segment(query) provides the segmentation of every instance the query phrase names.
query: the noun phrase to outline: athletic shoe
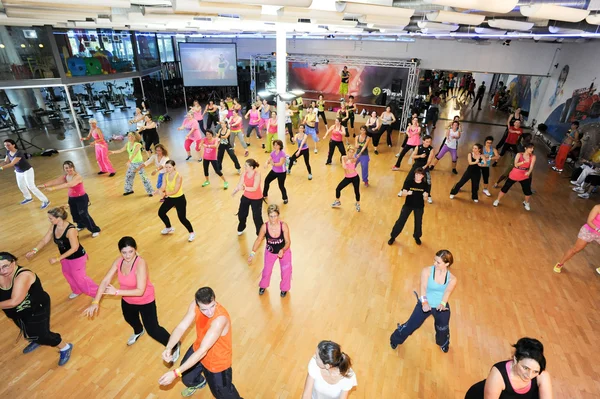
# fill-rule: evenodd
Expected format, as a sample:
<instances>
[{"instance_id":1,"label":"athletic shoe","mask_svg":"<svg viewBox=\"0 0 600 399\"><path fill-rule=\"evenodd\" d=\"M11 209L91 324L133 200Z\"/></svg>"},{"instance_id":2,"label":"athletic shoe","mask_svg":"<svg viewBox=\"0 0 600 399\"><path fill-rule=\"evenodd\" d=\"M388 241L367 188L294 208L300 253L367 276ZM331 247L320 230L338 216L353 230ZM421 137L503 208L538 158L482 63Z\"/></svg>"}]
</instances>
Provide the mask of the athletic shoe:
<instances>
[{"instance_id":1,"label":"athletic shoe","mask_svg":"<svg viewBox=\"0 0 600 399\"><path fill-rule=\"evenodd\" d=\"M442 345L441 348L442 352L447 353L449 350L449 343Z\"/></svg>"},{"instance_id":2,"label":"athletic shoe","mask_svg":"<svg viewBox=\"0 0 600 399\"><path fill-rule=\"evenodd\" d=\"M326 162L325 166L326 165L331 165L331 162Z\"/></svg>"},{"instance_id":3,"label":"athletic shoe","mask_svg":"<svg viewBox=\"0 0 600 399\"><path fill-rule=\"evenodd\" d=\"M189 234L188 242L190 242L194 241L195 237L195 233L193 232Z\"/></svg>"},{"instance_id":4,"label":"athletic shoe","mask_svg":"<svg viewBox=\"0 0 600 399\"><path fill-rule=\"evenodd\" d=\"M369 187L369 185L368 181L366 182L364 182L365 187Z\"/></svg>"},{"instance_id":5,"label":"athletic shoe","mask_svg":"<svg viewBox=\"0 0 600 399\"><path fill-rule=\"evenodd\" d=\"M130 336L127 342L127 345L130 346L136 343L136 342L145 332L145 330L138 334L135 334L135 333Z\"/></svg>"},{"instance_id":6,"label":"athletic shoe","mask_svg":"<svg viewBox=\"0 0 600 399\"><path fill-rule=\"evenodd\" d=\"M483 192L486 196L490 197L491 195L491 194L488 189L484 189Z\"/></svg>"},{"instance_id":7,"label":"athletic shoe","mask_svg":"<svg viewBox=\"0 0 600 399\"><path fill-rule=\"evenodd\" d=\"M244 155L244 157L248 157L249 153L249 151L247 150L245 150Z\"/></svg>"},{"instance_id":8,"label":"athletic shoe","mask_svg":"<svg viewBox=\"0 0 600 399\"><path fill-rule=\"evenodd\" d=\"M387 144L389 145L387 146L391 148L393 146L391 144Z\"/></svg>"},{"instance_id":9,"label":"athletic shoe","mask_svg":"<svg viewBox=\"0 0 600 399\"><path fill-rule=\"evenodd\" d=\"M168 228L164 228L166 229L161 230L161 234L164 235L170 234L174 233L175 229L176 228L170 227Z\"/></svg>"},{"instance_id":10,"label":"athletic shoe","mask_svg":"<svg viewBox=\"0 0 600 399\"><path fill-rule=\"evenodd\" d=\"M376 150L373 152L377 155L379 155L379 154L378 150Z\"/></svg>"},{"instance_id":11,"label":"athletic shoe","mask_svg":"<svg viewBox=\"0 0 600 399\"><path fill-rule=\"evenodd\" d=\"M193 157L190 155L188 156L187 156L185 160L188 161Z\"/></svg>"},{"instance_id":12,"label":"athletic shoe","mask_svg":"<svg viewBox=\"0 0 600 399\"><path fill-rule=\"evenodd\" d=\"M110 173L109 176L110 177L111 177L115 176L116 172L112 172L114 173Z\"/></svg>"},{"instance_id":13,"label":"athletic shoe","mask_svg":"<svg viewBox=\"0 0 600 399\"><path fill-rule=\"evenodd\" d=\"M210 181L205 181L201 186L201 187L205 187L209 185L210 185Z\"/></svg>"},{"instance_id":14,"label":"athletic shoe","mask_svg":"<svg viewBox=\"0 0 600 399\"><path fill-rule=\"evenodd\" d=\"M95 238L99 236L100 234L100 232L94 232L96 233L92 233L92 238Z\"/></svg>"},{"instance_id":15,"label":"athletic shoe","mask_svg":"<svg viewBox=\"0 0 600 399\"><path fill-rule=\"evenodd\" d=\"M204 387L207 383L206 379L204 379L202 383L196 386L192 387L185 388L185 389L181 391L181 395L184 397L188 397L193 395L196 391Z\"/></svg>"},{"instance_id":16,"label":"athletic shoe","mask_svg":"<svg viewBox=\"0 0 600 399\"><path fill-rule=\"evenodd\" d=\"M530 203L528 202L523 202L523 203L525 210L529 211L531 210L530 205Z\"/></svg>"},{"instance_id":17,"label":"athletic shoe","mask_svg":"<svg viewBox=\"0 0 600 399\"><path fill-rule=\"evenodd\" d=\"M130 192L125 192L124 191L123 196L127 196L132 194L135 192L133 191L128 191Z\"/></svg>"},{"instance_id":18,"label":"athletic shoe","mask_svg":"<svg viewBox=\"0 0 600 399\"><path fill-rule=\"evenodd\" d=\"M333 202L331 206L334 208L339 207L341 206L341 202L338 200L337 200Z\"/></svg>"},{"instance_id":19,"label":"athletic shoe","mask_svg":"<svg viewBox=\"0 0 600 399\"><path fill-rule=\"evenodd\" d=\"M79 296L80 294L71 293L70 295L69 293L68 299L73 299Z\"/></svg>"},{"instance_id":20,"label":"athletic shoe","mask_svg":"<svg viewBox=\"0 0 600 399\"><path fill-rule=\"evenodd\" d=\"M400 168L395 166L390 170L395 171L399 171L400 169Z\"/></svg>"},{"instance_id":21,"label":"athletic shoe","mask_svg":"<svg viewBox=\"0 0 600 399\"><path fill-rule=\"evenodd\" d=\"M316 155L318 152L318 151L315 147L314 152Z\"/></svg>"},{"instance_id":22,"label":"athletic shoe","mask_svg":"<svg viewBox=\"0 0 600 399\"><path fill-rule=\"evenodd\" d=\"M454 199L455 197L456 196L451 194L450 197L450 199Z\"/></svg>"},{"instance_id":23,"label":"athletic shoe","mask_svg":"<svg viewBox=\"0 0 600 399\"><path fill-rule=\"evenodd\" d=\"M77 227L77 229L76 227L77 231L81 231L85 228L81 227Z\"/></svg>"},{"instance_id":24,"label":"athletic shoe","mask_svg":"<svg viewBox=\"0 0 600 399\"><path fill-rule=\"evenodd\" d=\"M59 359L58 366L62 366L66 364L70 359L73 347L73 343L67 343L68 347L68 349L59 351L60 356Z\"/></svg>"},{"instance_id":25,"label":"athletic shoe","mask_svg":"<svg viewBox=\"0 0 600 399\"><path fill-rule=\"evenodd\" d=\"M497 161L493 162L492 167L496 167L497 166L497 162L495 162Z\"/></svg>"},{"instance_id":26,"label":"athletic shoe","mask_svg":"<svg viewBox=\"0 0 600 399\"><path fill-rule=\"evenodd\" d=\"M398 153L394 155L396 156L394 157L398 158L400 155L400 153Z\"/></svg>"},{"instance_id":27,"label":"athletic shoe","mask_svg":"<svg viewBox=\"0 0 600 399\"><path fill-rule=\"evenodd\" d=\"M287 168L287 173L288 175L291 174L291 169Z\"/></svg>"},{"instance_id":28,"label":"athletic shoe","mask_svg":"<svg viewBox=\"0 0 600 399\"><path fill-rule=\"evenodd\" d=\"M312 180L313 177L312 174L309 174L308 176L308 180Z\"/></svg>"},{"instance_id":29,"label":"athletic shoe","mask_svg":"<svg viewBox=\"0 0 600 399\"><path fill-rule=\"evenodd\" d=\"M394 244L395 240L394 238L390 238L388 241L388 245L390 245L390 246Z\"/></svg>"},{"instance_id":30,"label":"athletic shoe","mask_svg":"<svg viewBox=\"0 0 600 399\"><path fill-rule=\"evenodd\" d=\"M40 347L40 345L35 342L31 342L23 349L22 353L24 354L27 354L31 352Z\"/></svg>"},{"instance_id":31,"label":"athletic shoe","mask_svg":"<svg viewBox=\"0 0 600 399\"><path fill-rule=\"evenodd\" d=\"M499 205L499 200L495 200L493 203L493 205L494 207L498 207Z\"/></svg>"},{"instance_id":32,"label":"athletic shoe","mask_svg":"<svg viewBox=\"0 0 600 399\"><path fill-rule=\"evenodd\" d=\"M556 273L561 273L563 265L561 265L558 263L554 266L553 271Z\"/></svg>"},{"instance_id":33,"label":"athletic shoe","mask_svg":"<svg viewBox=\"0 0 600 399\"><path fill-rule=\"evenodd\" d=\"M174 363L179 359L180 355L180 348L181 344L179 343L177 343L177 344L173 350L172 353L172 359L171 363Z\"/></svg>"},{"instance_id":34,"label":"athletic shoe","mask_svg":"<svg viewBox=\"0 0 600 399\"><path fill-rule=\"evenodd\" d=\"M478 199L474 199L473 201L474 203L478 203L479 202Z\"/></svg>"},{"instance_id":35,"label":"athletic shoe","mask_svg":"<svg viewBox=\"0 0 600 399\"><path fill-rule=\"evenodd\" d=\"M259 288L259 295L263 295L266 289L264 288Z\"/></svg>"},{"instance_id":36,"label":"athletic shoe","mask_svg":"<svg viewBox=\"0 0 600 399\"><path fill-rule=\"evenodd\" d=\"M582 198L583 199L588 199L589 197L589 193L583 192L585 193L579 194L578 193L578 197Z\"/></svg>"},{"instance_id":37,"label":"athletic shoe","mask_svg":"<svg viewBox=\"0 0 600 399\"><path fill-rule=\"evenodd\" d=\"M577 185L579 185L577 181L575 180L573 180L569 182L573 185L579 186Z\"/></svg>"},{"instance_id":38,"label":"athletic shoe","mask_svg":"<svg viewBox=\"0 0 600 399\"><path fill-rule=\"evenodd\" d=\"M499 189L499 186L496 182L493 186L493 188L497 189L498 187Z\"/></svg>"},{"instance_id":39,"label":"athletic shoe","mask_svg":"<svg viewBox=\"0 0 600 399\"><path fill-rule=\"evenodd\" d=\"M585 192L585 190L581 187L576 187L571 190L578 193L580 193L580 194Z\"/></svg>"},{"instance_id":40,"label":"athletic shoe","mask_svg":"<svg viewBox=\"0 0 600 399\"><path fill-rule=\"evenodd\" d=\"M403 193L402 190L399 192L398 192L397 196L400 197L402 197Z\"/></svg>"},{"instance_id":41,"label":"athletic shoe","mask_svg":"<svg viewBox=\"0 0 600 399\"><path fill-rule=\"evenodd\" d=\"M101 175L102 175L106 173L106 172L101 171L96 174Z\"/></svg>"},{"instance_id":42,"label":"athletic shoe","mask_svg":"<svg viewBox=\"0 0 600 399\"><path fill-rule=\"evenodd\" d=\"M280 297L285 298L287 294L287 291L281 291L280 293Z\"/></svg>"},{"instance_id":43,"label":"athletic shoe","mask_svg":"<svg viewBox=\"0 0 600 399\"><path fill-rule=\"evenodd\" d=\"M458 173L456 169L454 168L453 167L452 172L453 174L457 175Z\"/></svg>"},{"instance_id":44,"label":"athletic shoe","mask_svg":"<svg viewBox=\"0 0 600 399\"><path fill-rule=\"evenodd\" d=\"M358 203L356 203L355 206L357 212L360 212L360 204Z\"/></svg>"},{"instance_id":45,"label":"athletic shoe","mask_svg":"<svg viewBox=\"0 0 600 399\"><path fill-rule=\"evenodd\" d=\"M288 199L284 199L283 202L285 204L289 203L288 202Z\"/></svg>"},{"instance_id":46,"label":"athletic shoe","mask_svg":"<svg viewBox=\"0 0 600 399\"><path fill-rule=\"evenodd\" d=\"M198 161L200 163L204 160L201 158L199 158Z\"/></svg>"},{"instance_id":47,"label":"athletic shoe","mask_svg":"<svg viewBox=\"0 0 600 399\"><path fill-rule=\"evenodd\" d=\"M40 207L41 210L42 208L42 210L48 207L50 203L50 201L46 201L42 203Z\"/></svg>"},{"instance_id":48,"label":"athletic shoe","mask_svg":"<svg viewBox=\"0 0 600 399\"><path fill-rule=\"evenodd\" d=\"M428 203L431 204L433 203L432 197L428 197Z\"/></svg>"},{"instance_id":49,"label":"athletic shoe","mask_svg":"<svg viewBox=\"0 0 600 399\"><path fill-rule=\"evenodd\" d=\"M433 171L435 166L430 166L429 169L431 171Z\"/></svg>"},{"instance_id":50,"label":"athletic shoe","mask_svg":"<svg viewBox=\"0 0 600 399\"><path fill-rule=\"evenodd\" d=\"M224 182L224 187L225 191L227 188L228 190L229 184L228 182Z\"/></svg>"},{"instance_id":51,"label":"athletic shoe","mask_svg":"<svg viewBox=\"0 0 600 399\"><path fill-rule=\"evenodd\" d=\"M598 274L600 274L600 267L595 269Z\"/></svg>"},{"instance_id":52,"label":"athletic shoe","mask_svg":"<svg viewBox=\"0 0 600 399\"><path fill-rule=\"evenodd\" d=\"M262 148L265 149L265 144L262 144Z\"/></svg>"},{"instance_id":53,"label":"athletic shoe","mask_svg":"<svg viewBox=\"0 0 600 399\"><path fill-rule=\"evenodd\" d=\"M241 175L241 168L239 169L237 169L238 175Z\"/></svg>"},{"instance_id":54,"label":"athletic shoe","mask_svg":"<svg viewBox=\"0 0 600 399\"><path fill-rule=\"evenodd\" d=\"M243 233L243 231L238 231L237 234L239 236L241 236Z\"/></svg>"},{"instance_id":55,"label":"athletic shoe","mask_svg":"<svg viewBox=\"0 0 600 399\"><path fill-rule=\"evenodd\" d=\"M390 345L393 350L394 350L396 349L398 345L396 344L394 344L390 342Z\"/></svg>"},{"instance_id":56,"label":"athletic shoe","mask_svg":"<svg viewBox=\"0 0 600 399\"><path fill-rule=\"evenodd\" d=\"M421 245L422 243L420 239L421 238L414 237L415 241L417 245Z\"/></svg>"}]
</instances>

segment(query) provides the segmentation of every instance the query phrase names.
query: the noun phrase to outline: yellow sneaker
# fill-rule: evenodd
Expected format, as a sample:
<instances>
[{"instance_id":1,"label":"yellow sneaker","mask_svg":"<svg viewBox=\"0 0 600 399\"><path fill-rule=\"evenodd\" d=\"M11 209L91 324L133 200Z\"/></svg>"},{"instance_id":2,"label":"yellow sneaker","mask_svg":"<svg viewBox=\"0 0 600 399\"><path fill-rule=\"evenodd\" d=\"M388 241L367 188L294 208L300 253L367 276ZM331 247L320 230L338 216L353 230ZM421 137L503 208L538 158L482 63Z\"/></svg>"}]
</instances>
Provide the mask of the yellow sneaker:
<instances>
[{"instance_id":1,"label":"yellow sneaker","mask_svg":"<svg viewBox=\"0 0 600 399\"><path fill-rule=\"evenodd\" d=\"M600 267L598 268L596 268L596 271L599 275L600 273Z\"/></svg>"},{"instance_id":2,"label":"yellow sneaker","mask_svg":"<svg viewBox=\"0 0 600 399\"><path fill-rule=\"evenodd\" d=\"M558 263L554 266L553 271L556 273L561 273L561 271L563 266Z\"/></svg>"}]
</instances>

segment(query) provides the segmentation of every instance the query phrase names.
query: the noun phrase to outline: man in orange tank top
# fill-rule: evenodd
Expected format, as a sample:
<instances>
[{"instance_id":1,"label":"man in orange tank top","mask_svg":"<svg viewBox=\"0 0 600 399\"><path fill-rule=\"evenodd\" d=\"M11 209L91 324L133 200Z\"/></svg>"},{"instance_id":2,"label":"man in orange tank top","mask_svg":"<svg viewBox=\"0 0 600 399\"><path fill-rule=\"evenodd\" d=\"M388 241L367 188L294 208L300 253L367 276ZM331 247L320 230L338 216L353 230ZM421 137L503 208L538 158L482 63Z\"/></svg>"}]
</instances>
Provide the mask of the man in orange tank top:
<instances>
[{"instance_id":1,"label":"man in orange tank top","mask_svg":"<svg viewBox=\"0 0 600 399\"><path fill-rule=\"evenodd\" d=\"M166 373L159 379L159 384L165 386L171 384L177 377L181 377L182 381L187 388L182 391L182 396L187 397L191 395L208 384L213 396L218 399L242 399L232 382L232 337L230 316L224 307L216 302L214 291L209 287L203 287L196 292L194 301L190 304L187 312L183 319L172 333L166 348L162 355L164 361L171 362L172 358L171 351L194 322L196 326L197 339L188 350L183 358L179 368Z\"/></svg>"}]
</instances>

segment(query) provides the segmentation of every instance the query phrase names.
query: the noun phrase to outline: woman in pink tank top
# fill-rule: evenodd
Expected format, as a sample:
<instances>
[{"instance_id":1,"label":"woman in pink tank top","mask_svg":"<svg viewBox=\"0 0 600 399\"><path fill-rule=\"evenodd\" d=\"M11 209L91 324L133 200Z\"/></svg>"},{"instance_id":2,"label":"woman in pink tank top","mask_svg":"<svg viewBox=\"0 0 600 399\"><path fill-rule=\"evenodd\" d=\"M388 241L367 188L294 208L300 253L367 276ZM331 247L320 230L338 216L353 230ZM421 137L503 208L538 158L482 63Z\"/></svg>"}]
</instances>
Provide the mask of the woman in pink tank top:
<instances>
[{"instance_id":1,"label":"woman in pink tank top","mask_svg":"<svg viewBox=\"0 0 600 399\"><path fill-rule=\"evenodd\" d=\"M99 175L109 173L109 177L115 176L115 170L110 161L108 157L108 146L101 129L97 125L96 119L89 119L90 126L90 130L89 135L81 139L81 141L90 140L92 137L94 141L90 144L95 148L95 153L96 159L100 169Z\"/></svg>"},{"instance_id":2,"label":"woman in pink tank top","mask_svg":"<svg viewBox=\"0 0 600 399\"><path fill-rule=\"evenodd\" d=\"M503 197L510 189L514 183L518 182L520 183L526 200L522 203L526 211L531 211L529 200L532 194L531 185L531 174L536 161L536 157L533 153L535 144L531 143L525 146L525 151L516 155L513 168L509 174L509 176L493 204L493 206L497 207Z\"/></svg>"},{"instance_id":3,"label":"woman in pink tank top","mask_svg":"<svg viewBox=\"0 0 600 399\"><path fill-rule=\"evenodd\" d=\"M234 195L239 191L243 191L238 212L238 218L239 222L237 231L240 236L246 228L246 223L250 207L252 208L252 212L257 236L263 223L262 212L263 193L261 187L261 175L258 170L259 164L254 159L248 158L244 165L244 171L240 177L240 180L232 195Z\"/></svg>"},{"instance_id":4,"label":"woman in pink tank top","mask_svg":"<svg viewBox=\"0 0 600 399\"><path fill-rule=\"evenodd\" d=\"M342 166L344 169L345 177L339 184L336 189L336 198L332 205L333 209L341 206L340 198L341 196L341 191L350 184L352 184L354 188L356 202L355 207L357 212L360 212L360 180L356 168L357 159L356 156L356 150L354 146L350 145L347 148L347 155L342 156Z\"/></svg>"},{"instance_id":5,"label":"woman in pink tank top","mask_svg":"<svg viewBox=\"0 0 600 399\"><path fill-rule=\"evenodd\" d=\"M340 151L341 156L346 156L346 151L343 142L343 138L346 133L346 127L342 126L340 118L336 118L334 125L329 128L323 138L324 140L331 133L331 139L329 143L329 149L327 158L326 165L330 165L332 161L333 155L336 148Z\"/></svg>"},{"instance_id":6,"label":"woman in pink tank top","mask_svg":"<svg viewBox=\"0 0 600 399\"><path fill-rule=\"evenodd\" d=\"M92 233L92 237L97 237L101 230L95 223L88 211L89 197L85 191L83 184L83 177L77 172L73 163L67 160L63 164L64 175L38 186L46 189L46 191L53 191L68 188L68 202L72 216L78 230L86 228Z\"/></svg>"},{"instance_id":7,"label":"woman in pink tank top","mask_svg":"<svg viewBox=\"0 0 600 399\"><path fill-rule=\"evenodd\" d=\"M136 242L133 237L125 236L119 240L118 245L121 255L115 260L99 286L98 292L91 304L84 312L85 316L92 317L98 312L100 301L104 295L121 296L121 306L124 319L132 327L134 332L127 341L127 345L133 345L144 332L144 328L152 338L166 346L171 335L160 325L158 321L154 287L150 281L148 273L148 268L145 260L138 255ZM179 356L179 343L173 350L173 363ZM111 283L116 273L120 286L117 290Z\"/></svg>"},{"instance_id":8,"label":"woman in pink tank top","mask_svg":"<svg viewBox=\"0 0 600 399\"><path fill-rule=\"evenodd\" d=\"M554 267L554 272L561 273L564 264L581 251L590 243L595 242L600 244L600 204L593 207L588 216L586 223L580 228L577 239L574 245L566 251L562 258ZM596 272L600 275L600 267L596 268Z\"/></svg>"},{"instance_id":9,"label":"woman in pink tank top","mask_svg":"<svg viewBox=\"0 0 600 399\"><path fill-rule=\"evenodd\" d=\"M197 152L200 152L200 148L201 142L204 136L200 128L199 122L195 118L194 113L190 110L187 115L182 124L177 130L182 130L186 129L190 131L188 133L185 137L184 147L186 151L187 155L186 161L188 161L192 158L191 151L191 147L194 142L195 144L195 148ZM201 162L202 158L198 161Z\"/></svg>"},{"instance_id":10,"label":"woman in pink tank top","mask_svg":"<svg viewBox=\"0 0 600 399\"><path fill-rule=\"evenodd\" d=\"M257 108L257 104L253 102L251 110L248 111L245 116L245 119L249 119L249 123L247 128L246 133L247 144L249 144L249 139L251 135L253 130L255 130L256 136L259 140L262 138L260 134L260 113Z\"/></svg>"}]
</instances>

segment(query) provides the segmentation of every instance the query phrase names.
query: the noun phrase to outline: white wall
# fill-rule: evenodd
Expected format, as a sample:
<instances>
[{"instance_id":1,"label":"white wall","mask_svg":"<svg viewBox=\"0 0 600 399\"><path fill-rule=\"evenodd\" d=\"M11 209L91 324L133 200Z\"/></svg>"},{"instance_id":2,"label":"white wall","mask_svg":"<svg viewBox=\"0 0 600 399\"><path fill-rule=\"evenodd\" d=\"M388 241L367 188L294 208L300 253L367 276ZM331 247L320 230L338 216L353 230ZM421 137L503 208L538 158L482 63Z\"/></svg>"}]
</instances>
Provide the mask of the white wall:
<instances>
[{"instance_id":1,"label":"white wall","mask_svg":"<svg viewBox=\"0 0 600 399\"><path fill-rule=\"evenodd\" d=\"M411 43L384 41L292 39L288 39L288 54L303 54L328 55L402 59L417 58L421 60L421 69L434 69L530 75L546 75L554 58L556 50L560 44L513 41L510 46L503 46L501 42L493 42L489 45L480 45L452 40L437 40L419 39ZM275 39L230 39L214 41L235 41L237 45L238 58L247 59L256 54L269 54L275 51ZM209 41L204 38L197 41Z\"/></svg>"},{"instance_id":2,"label":"white wall","mask_svg":"<svg viewBox=\"0 0 600 399\"><path fill-rule=\"evenodd\" d=\"M484 81L487 88L486 93L490 93L489 92L494 75L493 73L472 73L473 77L475 81L477 88Z\"/></svg>"}]
</instances>

